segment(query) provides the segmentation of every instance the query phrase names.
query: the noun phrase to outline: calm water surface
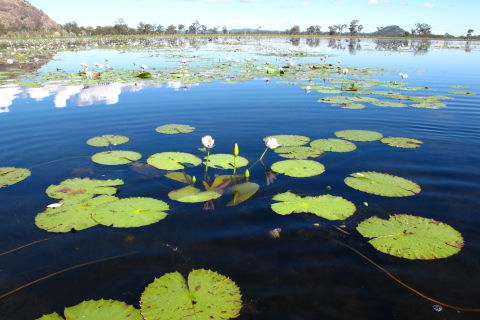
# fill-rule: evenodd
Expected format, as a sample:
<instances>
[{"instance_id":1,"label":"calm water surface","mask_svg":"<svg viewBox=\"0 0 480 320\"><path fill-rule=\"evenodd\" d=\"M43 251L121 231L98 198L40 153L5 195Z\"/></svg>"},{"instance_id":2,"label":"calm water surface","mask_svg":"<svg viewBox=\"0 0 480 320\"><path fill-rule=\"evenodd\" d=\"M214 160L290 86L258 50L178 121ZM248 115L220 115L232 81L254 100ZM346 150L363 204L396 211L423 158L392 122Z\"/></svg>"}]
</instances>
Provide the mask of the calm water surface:
<instances>
[{"instance_id":1,"label":"calm water surface","mask_svg":"<svg viewBox=\"0 0 480 320\"><path fill-rule=\"evenodd\" d=\"M227 56L240 59L275 50L306 50L330 55L333 64L340 58L345 66L380 67L394 71L381 76L382 80L398 81L398 72L409 73L408 85L431 87L429 94L448 95L449 85L467 85L476 96L456 96L442 109L391 108L369 105L363 110L349 110L318 103L317 99L325 95L314 92L308 94L297 85L288 85L260 79L235 84L207 83L184 88L176 83L152 86L145 84L104 84L87 88L45 87L25 90L13 85L0 88L0 106L4 112L0 114L0 166L30 167L33 175L22 183L0 189L0 212L1 252L41 239L57 236L50 240L0 257L0 294L46 275L71 266L107 257L128 254L122 257L73 270L40 282L0 300L1 319L33 319L89 299L117 299L137 306L142 290L156 277L177 270L186 275L192 269L211 269L228 276L241 287L244 305L240 319L479 319L479 314L444 309L436 313L434 305L400 286L371 264L337 242L351 245L416 289L435 299L463 307L480 307L480 222L479 218L480 198L480 92L478 71L479 49L465 50L465 43L429 43L427 50L409 46L399 50L384 50L389 44L366 40L352 45L347 39L333 44L323 39L316 46L302 38L298 44L281 38L265 40L248 40L242 50L218 44L184 47L178 54L202 56L208 61L221 61ZM251 180L260 185L260 190L250 200L235 207L225 207L231 196L227 195L215 201L215 210L204 211L203 204L185 204L169 200L166 193L183 185L161 177L161 170L138 173L129 166L104 166L93 163L89 157L100 150L85 144L86 139L103 134L120 134L130 137L130 142L116 148L141 152L143 162L154 153L168 151L190 152L200 156L201 137L208 134L216 139L215 153L231 153L234 142L239 144L241 155L254 162L264 150L263 137L276 134L300 134L314 139L335 137L333 132L347 129L376 130L386 135L420 139L425 143L418 149L397 149L378 142L357 142L358 149L349 153L325 153L318 159L327 169L322 175L300 179L279 175L273 184L267 185L263 167L258 164L251 169ZM53 201L44 192L48 186L72 177L87 177L99 179L124 179L125 184L119 187L119 197L153 197L170 203L169 216L161 222L141 228L119 229L99 226L69 234L52 234L35 227L34 217ZM378 252L354 230L358 223L374 215L385 218L394 213L410 214L443 221L461 232L466 243L462 251L450 258L430 261L409 261ZM344 221L329 221L307 214L277 215L270 208L272 196L288 190L301 195L333 194L351 200L357 207L356 214ZM39 71L45 72L59 68L74 71L80 62L101 62L106 56L113 67L129 67L133 61L154 68L177 66L179 59L162 52L95 50L59 53ZM414 181L422 187L422 192L414 197L390 198L372 195L351 189L342 180L355 171L376 171L394 174ZM193 133L182 135L162 135L155 132L155 127L168 123L183 123L197 127ZM264 159L266 166L283 159L270 151ZM260 61L283 63L286 58L260 55ZM293 58L298 64L307 61L319 63L320 57ZM282 228L281 238L269 238L269 229ZM187 172L201 178L203 168L190 168ZM343 224L350 235L341 233L333 227Z\"/></svg>"}]
</instances>

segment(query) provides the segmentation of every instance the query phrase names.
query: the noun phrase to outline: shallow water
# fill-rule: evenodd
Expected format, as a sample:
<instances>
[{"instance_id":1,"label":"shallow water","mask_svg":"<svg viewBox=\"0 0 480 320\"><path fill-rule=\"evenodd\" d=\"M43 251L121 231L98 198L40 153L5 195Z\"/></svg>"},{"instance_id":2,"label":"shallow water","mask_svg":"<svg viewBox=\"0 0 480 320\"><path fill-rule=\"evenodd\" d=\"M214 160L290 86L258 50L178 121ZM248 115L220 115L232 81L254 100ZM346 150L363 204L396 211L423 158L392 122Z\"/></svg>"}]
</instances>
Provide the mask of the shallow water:
<instances>
[{"instance_id":1,"label":"shallow water","mask_svg":"<svg viewBox=\"0 0 480 320\"><path fill-rule=\"evenodd\" d=\"M478 313L459 312L445 308L440 312L435 311L432 303L414 295L339 242L351 245L413 287L433 298L457 306L479 308L480 224L477 211L480 206L480 110L480 92L476 67L480 54L477 47L466 51L463 43L432 42L427 52L413 45L387 51L372 39L351 45L348 39L333 45L323 38L317 47L301 38L298 46L285 39L248 39L238 45L206 42L197 47L121 51L102 49L58 53L38 71L46 72L59 68L74 72L81 61L93 65L107 57L114 68L131 68L133 61L157 69L178 67L180 58L167 56L176 53L199 65L223 60L228 56L237 59L258 55L261 63L284 64L286 57L268 56L273 51L301 50L330 55L331 64L341 60L345 67L378 67L392 70L375 78L398 82L398 72L409 73L408 86L430 86L429 95L448 95L449 85L466 85L477 95L465 96L456 95L441 109L392 108L369 105L361 110L345 109L317 102L324 94L302 90L299 85L276 83L282 78L273 76L232 84L215 82L184 86L177 83L150 85L146 82L68 87L60 85L26 90L13 81L0 89L0 107L6 112L0 113L0 166L30 167L33 175L21 183L0 189L0 229L2 236L0 253L43 238L55 238L0 257L1 294L46 275L74 265L117 255L124 256L69 271L35 284L0 300L2 319L32 319L90 299L117 299L137 306L142 291L154 278L176 270L186 274L192 269L204 268L214 270L233 279L241 289L244 305L240 319L478 319ZM295 178L279 175L273 184L266 186L263 166L256 164L251 170L251 181L260 184L260 190L249 200L235 207L226 207L230 194L215 201L215 210L205 211L202 204L186 204L170 200L166 193L183 185L161 177L161 170L138 173L129 166L104 166L91 162L90 156L104 149L85 145L86 139L103 134L120 134L130 137L130 142L115 149L141 152L143 162L154 153L168 151L190 152L200 156L201 137L208 134L216 139L215 153L231 153L234 143L239 143L241 155L254 162L264 150L263 137L278 134L300 134L314 139L334 137L334 132L348 129L375 130L386 136L408 137L422 140L424 144L418 149L392 148L380 142L356 142L358 149L348 153L323 153L318 160L327 167L325 173L311 178ZM89 177L99 179L124 179L125 184L119 187L119 197L154 197L170 204L169 216L163 221L141 228L119 229L99 226L69 234L52 234L36 228L34 217L53 201L43 192L48 186L72 177ZM401 259L378 252L354 229L358 223L374 215L385 218L394 213L410 214L430 218L447 223L462 233L466 244L459 253L449 258L429 261ZM272 196L288 190L301 195L330 194L346 198L357 205L356 214L344 221L330 221L307 214L277 215L270 208ZM388 198L356 191L344 184L343 179L355 171L377 171L397 175L417 182L423 191L414 197ZM190 134L162 135L154 131L158 125L181 122L197 128ZM269 150L264 160L267 166L284 159ZM297 63L320 63L320 57L291 58ZM269 238L269 229L282 228L280 239ZM186 170L199 179L203 174L203 167ZM350 235L345 235L333 227L343 225ZM210 174L222 174L226 172L211 169Z\"/></svg>"}]
</instances>

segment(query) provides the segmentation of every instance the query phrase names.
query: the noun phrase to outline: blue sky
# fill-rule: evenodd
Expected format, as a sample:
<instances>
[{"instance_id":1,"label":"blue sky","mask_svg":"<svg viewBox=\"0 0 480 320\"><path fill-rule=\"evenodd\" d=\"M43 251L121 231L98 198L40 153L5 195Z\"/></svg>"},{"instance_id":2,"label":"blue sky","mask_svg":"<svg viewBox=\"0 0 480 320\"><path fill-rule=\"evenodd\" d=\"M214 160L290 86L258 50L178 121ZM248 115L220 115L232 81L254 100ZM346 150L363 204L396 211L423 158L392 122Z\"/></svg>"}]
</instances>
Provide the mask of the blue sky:
<instances>
[{"instance_id":1,"label":"blue sky","mask_svg":"<svg viewBox=\"0 0 480 320\"><path fill-rule=\"evenodd\" d=\"M396 24L407 30L411 29L417 21L430 24L434 33L444 34L446 32L456 35L465 34L468 28L474 29L476 34L480 32L480 20L478 16L480 0L427 0L423 1L405 0L83 0L79 1L51 0L30 0L29 2L46 12L51 18L62 24L73 20L84 26L113 25L118 18L123 18L130 26L136 27L140 21L164 25L183 23L188 27L195 19L210 27L226 25L229 29L246 27L253 28L260 26L266 30L283 30L297 24L302 30L311 25L321 25L324 32L329 24L347 23L357 18L364 27L366 32L375 31L376 27Z\"/></svg>"}]
</instances>

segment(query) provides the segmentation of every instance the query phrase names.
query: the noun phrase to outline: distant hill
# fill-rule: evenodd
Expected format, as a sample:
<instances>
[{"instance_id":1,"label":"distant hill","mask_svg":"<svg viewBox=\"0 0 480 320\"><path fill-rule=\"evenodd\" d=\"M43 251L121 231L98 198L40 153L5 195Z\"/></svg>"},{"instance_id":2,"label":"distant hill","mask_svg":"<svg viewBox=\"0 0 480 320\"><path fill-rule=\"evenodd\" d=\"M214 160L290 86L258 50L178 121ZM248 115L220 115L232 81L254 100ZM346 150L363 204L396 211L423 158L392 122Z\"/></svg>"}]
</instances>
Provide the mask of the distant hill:
<instances>
[{"instance_id":1,"label":"distant hill","mask_svg":"<svg viewBox=\"0 0 480 320\"><path fill-rule=\"evenodd\" d=\"M7 28L23 28L41 30L59 29L59 25L55 22L47 15L42 11L38 9L26 1L22 0L0 0L0 24Z\"/></svg>"},{"instance_id":2,"label":"distant hill","mask_svg":"<svg viewBox=\"0 0 480 320\"><path fill-rule=\"evenodd\" d=\"M392 26L387 26L382 28L377 31L372 33L372 35L383 36L403 36L406 31L400 27L396 25L390 25Z\"/></svg>"}]
</instances>

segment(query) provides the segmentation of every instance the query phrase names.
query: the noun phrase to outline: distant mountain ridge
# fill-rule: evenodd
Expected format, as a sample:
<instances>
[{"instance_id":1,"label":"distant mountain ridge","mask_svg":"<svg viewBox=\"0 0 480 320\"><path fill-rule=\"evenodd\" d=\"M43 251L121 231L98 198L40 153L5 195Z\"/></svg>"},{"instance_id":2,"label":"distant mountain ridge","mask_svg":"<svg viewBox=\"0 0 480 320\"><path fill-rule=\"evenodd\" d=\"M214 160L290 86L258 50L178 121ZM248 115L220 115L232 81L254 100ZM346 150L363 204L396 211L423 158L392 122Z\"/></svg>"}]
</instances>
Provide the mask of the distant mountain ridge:
<instances>
[{"instance_id":1,"label":"distant mountain ridge","mask_svg":"<svg viewBox=\"0 0 480 320\"><path fill-rule=\"evenodd\" d=\"M383 27L378 30L375 32L371 33L372 35L385 36L402 36L404 35L406 31L400 27L396 25L392 25L384 27Z\"/></svg>"},{"instance_id":2,"label":"distant mountain ridge","mask_svg":"<svg viewBox=\"0 0 480 320\"><path fill-rule=\"evenodd\" d=\"M60 29L60 26L42 11L38 9L26 1L22 0L0 0L0 24L7 28L22 28L40 30Z\"/></svg>"}]
</instances>

